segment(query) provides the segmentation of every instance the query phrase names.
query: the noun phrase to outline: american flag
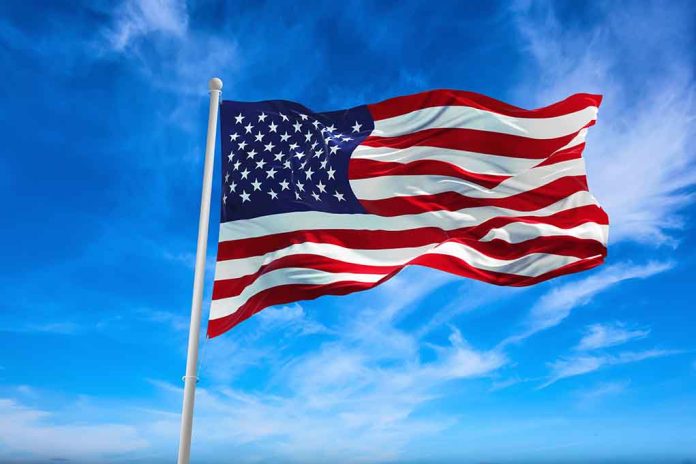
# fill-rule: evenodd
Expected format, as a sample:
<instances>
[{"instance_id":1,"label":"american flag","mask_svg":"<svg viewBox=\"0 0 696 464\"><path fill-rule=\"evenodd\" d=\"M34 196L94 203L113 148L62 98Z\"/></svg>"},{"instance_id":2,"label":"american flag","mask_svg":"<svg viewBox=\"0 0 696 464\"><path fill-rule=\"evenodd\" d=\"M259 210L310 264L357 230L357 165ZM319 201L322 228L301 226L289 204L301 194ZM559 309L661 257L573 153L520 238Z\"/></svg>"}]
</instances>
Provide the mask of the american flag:
<instances>
[{"instance_id":1,"label":"american flag","mask_svg":"<svg viewBox=\"0 0 696 464\"><path fill-rule=\"evenodd\" d=\"M499 285L524 286L601 265L606 255L608 217L589 192L582 154L588 127L595 122L601 95L577 94L545 108L526 110L474 93L451 90L436 90L339 111L318 113L291 101L236 102L224 101L221 108L222 157L222 206L217 259L208 333L213 338L268 306L369 289L393 276L408 264L425 266Z\"/></svg>"}]
</instances>

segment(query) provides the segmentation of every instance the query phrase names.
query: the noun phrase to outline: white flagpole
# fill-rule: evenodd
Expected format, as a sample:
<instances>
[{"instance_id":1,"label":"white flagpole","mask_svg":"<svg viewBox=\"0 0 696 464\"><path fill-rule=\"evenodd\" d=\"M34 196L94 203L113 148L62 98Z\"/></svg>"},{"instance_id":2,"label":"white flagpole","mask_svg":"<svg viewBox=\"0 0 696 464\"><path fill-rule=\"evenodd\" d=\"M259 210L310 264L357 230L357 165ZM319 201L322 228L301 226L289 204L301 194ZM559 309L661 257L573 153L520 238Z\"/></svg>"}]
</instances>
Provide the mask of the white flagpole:
<instances>
[{"instance_id":1,"label":"white flagpole","mask_svg":"<svg viewBox=\"0 0 696 464\"><path fill-rule=\"evenodd\" d=\"M201 202L194 280L186 369L186 373L184 377L184 391L178 457L177 464L189 464L191 443L195 387L197 380L197 367L205 268L209 221L210 205L212 186L213 162L215 148L217 123L220 97L223 84L222 80L218 78L212 78L209 82L210 101Z\"/></svg>"}]
</instances>

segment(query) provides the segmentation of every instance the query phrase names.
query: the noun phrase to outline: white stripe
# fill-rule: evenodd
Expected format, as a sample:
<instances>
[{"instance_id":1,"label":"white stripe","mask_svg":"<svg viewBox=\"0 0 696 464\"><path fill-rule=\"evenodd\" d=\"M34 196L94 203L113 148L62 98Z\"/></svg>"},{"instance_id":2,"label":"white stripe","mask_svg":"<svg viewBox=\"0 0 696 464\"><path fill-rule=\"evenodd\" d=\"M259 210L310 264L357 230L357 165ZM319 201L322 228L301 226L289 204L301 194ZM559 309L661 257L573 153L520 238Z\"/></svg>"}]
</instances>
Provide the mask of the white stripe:
<instances>
[{"instance_id":1,"label":"white stripe","mask_svg":"<svg viewBox=\"0 0 696 464\"><path fill-rule=\"evenodd\" d=\"M452 164L472 173L513 176L525 171L543 162L543 159L528 159L458 150L423 146L414 146L402 149L398 149L390 147L371 147L363 145L358 145L351 156L351 159L364 159L383 162L396 162L404 164L421 160L438 161ZM564 146L555 151L557 152L585 143L587 129L583 129L570 141Z\"/></svg>"},{"instance_id":2,"label":"white stripe","mask_svg":"<svg viewBox=\"0 0 696 464\"><path fill-rule=\"evenodd\" d=\"M376 121L372 135L387 137L393 137L427 129L440 128L463 128L521 136L536 139L548 139L560 137L576 132L582 128L597 117L598 108L593 106L571 113L549 118L521 118L509 116L481 109L464 106L441 106L421 109L403 115Z\"/></svg>"},{"instance_id":3,"label":"white stripe","mask_svg":"<svg viewBox=\"0 0 696 464\"><path fill-rule=\"evenodd\" d=\"M273 251L263 255L217 262L215 273L215 280L233 279L255 273L263 266L277 259L287 256L302 254L320 255L328 258L356 264L381 266L400 265L419 255L426 253L437 245L436 243L418 247L393 248L389 249L352 249L333 244L308 242L304 242Z\"/></svg>"},{"instance_id":4,"label":"white stripe","mask_svg":"<svg viewBox=\"0 0 696 464\"><path fill-rule=\"evenodd\" d=\"M454 242L446 242L433 250L430 254L440 254L454 257L463 261L476 268L490 271L531 277L535 277L563 266L580 260L580 258L575 257L541 253L531 253L516 259L510 260L505 260L492 258L470 247L460 243Z\"/></svg>"},{"instance_id":5,"label":"white stripe","mask_svg":"<svg viewBox=\"0 0 696 464\"><path fill-rule=\"evenodd\" d=\"M419 247L374 250L345 248L337 245L319 244L309 242L285 248L266 255L218 262L216 267L215 280L233 279L252 274L258 271L260 267L282 257L297 254L312 254L357 265L392 266L404 265L416 257L429 254L443 254L456 257L480 269L499 272L503 269L508 269L504 272L533 277L548 271L538 268L530 268L526 263L547 254L541 253L533 253L510 260L500 259L492 257L467 245L452 241ZM568 264L566 260L561 265Z\"/></svg>"},{"instance_id":6,"label":"white stripe","mask_svg":"<svg viewBox=\"0 0 696 464\"><path fill-rule=\"evenodd\" d=\"M460 260L472 267L488 271L531 277L535 277L563 266L580 260L580 258L540 253L532 253L516 259L508 260L499 259L490 257L464 244L453 242L446 242L425 253L420 253L415 249L408 250L412 255L403 257L397 262L392 262L394 266L402 265L421 255L432 254L442 255ZM215 319L227 316L233 313L250 298L263 291L281 285L300 284L323 285L345 281L376 282L387 274L335 273L307 268L300 268L295 267L278 269L262 275L248 286L237 296L211 301L210 319ZM357 250L352 250L357 260L356 264L361 264L361 257ZM224 262L218 266L227 266ZM222 279L216 275L216 280Z\"/></svg>"},{"instance_id":7,"label":"white stripe","mask_svg":"<svg viewBox=\"0 0 696 464\"><path fill-rule=\"evenodd\" d=\"M536 216L547 216L567 209L597 204L593 196L588 191L581 191L569 196L552 205L533 211L520 212L512 209L496 207L482 207L468 208L457 211L431 211L418 214L385 217L368 214L337 214L315 211L285 213L242 220L225 222L220 225L219 241L227 241L266 236L272 234L305 230L341 229L354 230L383 230L390 231L407 230L422 227L434 227L444 230L448 230L477 225L493 217Z\"/></svg>"},{"instance_id":8,"label":"white stripe","mask_svg":"<svg viewBox=\"0 0 696 464\"><path fill-rule=\"evenodd\" d=\"M510 178L491 189L485 188L478 184L455 177L434 175L394 176L382 176L364 179L350 180L351 188L359 200L375 200L403 196L429 195L452 191L473 198L499 199L514 195L541 187L555 180L568 176L578 176L585 175L585 168L583 159L574 159L568 161L532 169Z\"/></svg>"},{"instance_id":9,"label":"white stripe","mask_svg":"<svg viewBox=\"0 0 696 464\"><path fill-rule=\"evenodd\" d=\"M376 282L387 274L335 273L306 268L281 268L262 275L236 296L211 301L210 319L216 319L233 313L250 298L263 291L281 285L300 284L323 285L345 281L370 282ZM437 247L429 253L448 256L461 260L474 267L490 271L534 277L579 260L579 258L538 253L533 253L514 260L502 260L489 257L471 248L461 244L452 242L448 242ZM402 260L403 264L420 255L415 255L408 259Z\"/></svg>"},{"instance_id":10,"label":"white stripe","mask_svg":"<svg viewBox=\"0 0 696 464\"><path fill-rule=\"evenodd\" d=\"M217 319L233 313L250 298L264 290L281 285L298 284L304 284L323 285L343 281L376 282L385 275L375 274L335 273L305 268L281 268L262 275L235 297L213 300L210 307L210 319Z\"/></svg>"},{"instance_id":11,"label":"white stripe","mask_svg":"<svg viewBox=\"0 0 696 464\"><path fill-rule=\"evenodd\" d=\"M415 146L403 149L397 149L389 147L372 147L360 145L353 152L350 159L366 159L376 161L406 163L422 160L445 162L457 166L466 171L482 174L501 175L514 175L535 166L544 160L517 158L506 156L492 155L466 151L422 146Z\"/></svg>"},{"instance_id":12,"label":"white stripe","mask_svg":"<svg viewBox=\"0 0 696 464\"><path fill-rule=\"evenodd\" d=\"M592 239L606 245L608 238L608 226L591 222L586 223L575 227L566 229L547 224L533 224L522 222L514 222L501 227L492 229L479 241L491 241L495 239L500 239L510 243L519 243L542 236L570 236L583 239Z\"/></svg>"}]
</instances>

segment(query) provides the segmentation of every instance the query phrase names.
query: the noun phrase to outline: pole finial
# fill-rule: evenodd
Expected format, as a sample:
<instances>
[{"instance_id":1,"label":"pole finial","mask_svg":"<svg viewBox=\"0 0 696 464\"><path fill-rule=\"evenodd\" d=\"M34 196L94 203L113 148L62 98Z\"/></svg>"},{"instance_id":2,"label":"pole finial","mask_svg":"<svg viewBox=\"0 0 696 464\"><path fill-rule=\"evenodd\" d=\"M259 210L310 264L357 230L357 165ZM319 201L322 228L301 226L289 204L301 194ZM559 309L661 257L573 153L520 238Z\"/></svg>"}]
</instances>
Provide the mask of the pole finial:
<instances>
[{"instance_id":1,"label":"pole finial","mask_svg":"<svg viewBox=\"0 0 696 464\"><path fill-rule=\"evenodd\" d=\"M223 87L223 83L221 79L216 77L214 77L210 79L209 84L209 90L212 91L221 91Z\"/></svg>"}]
</instances>

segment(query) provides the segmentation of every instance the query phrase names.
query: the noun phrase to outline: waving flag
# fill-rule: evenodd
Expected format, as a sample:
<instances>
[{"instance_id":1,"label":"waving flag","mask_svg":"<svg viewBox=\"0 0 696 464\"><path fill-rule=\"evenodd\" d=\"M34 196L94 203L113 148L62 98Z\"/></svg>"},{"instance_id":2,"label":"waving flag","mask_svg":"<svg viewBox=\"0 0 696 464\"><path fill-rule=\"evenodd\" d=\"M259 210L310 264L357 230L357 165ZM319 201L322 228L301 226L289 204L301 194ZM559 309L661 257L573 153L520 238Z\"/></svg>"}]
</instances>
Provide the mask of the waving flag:
<instances>
[{"instance_id":1,"label":"waving flag","mask_svg":"<svg viewBox=\"0 0 696 464\"><path fill-rule=\"evenodd\" d=\"M594 124L601 96L580 93L546 108L524 110L478 94L449 90L437 90L335 112L316 113L299 104L287 101L240 102L224 101L221 110L222 152L222 206L218 253L208 334L215 337L267 306L369 289L393 276L406 265L421 265L499 285L524 286L598 266L605 258L609 219L588 190L582 152L588 127Z\"/></svg>"}]
</instances>

